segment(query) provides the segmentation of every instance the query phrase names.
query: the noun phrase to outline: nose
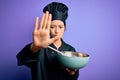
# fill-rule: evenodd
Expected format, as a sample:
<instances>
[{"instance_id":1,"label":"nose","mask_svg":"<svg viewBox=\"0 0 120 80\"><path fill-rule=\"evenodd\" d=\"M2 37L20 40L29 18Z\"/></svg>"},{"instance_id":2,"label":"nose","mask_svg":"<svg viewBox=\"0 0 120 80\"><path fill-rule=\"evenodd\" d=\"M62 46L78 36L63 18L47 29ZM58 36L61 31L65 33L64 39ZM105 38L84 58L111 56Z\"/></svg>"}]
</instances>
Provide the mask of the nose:
<instances>
[{"instance_id":1,"label":"nose","mask_svg":"<svg viewBox=\"0 0 120 80\"><path fill-rule=\"evenodd\" d=\"M59 28L60 27L56 26L55 31L57 34L59 32Z\"/></svg>"}]
</instances>

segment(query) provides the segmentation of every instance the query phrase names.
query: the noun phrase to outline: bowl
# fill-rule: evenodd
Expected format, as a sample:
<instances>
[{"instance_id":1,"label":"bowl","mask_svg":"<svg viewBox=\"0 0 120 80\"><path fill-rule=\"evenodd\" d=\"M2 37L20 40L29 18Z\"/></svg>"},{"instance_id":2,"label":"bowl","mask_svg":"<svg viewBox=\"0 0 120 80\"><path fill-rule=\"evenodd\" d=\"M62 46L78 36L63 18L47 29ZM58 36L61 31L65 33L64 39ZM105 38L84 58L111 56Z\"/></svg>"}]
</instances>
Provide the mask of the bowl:
<instances>
[{"instance_id":1,"label":"bowl","mask_svg":"<svg viewBox=\"0 0 120 80\"><path fill-rule=\"evenodd\" d=\"M60 64L61 65L70 69L80 69L86 66L89 61L89 55L85 53L78 52L66 51L62 51L63 55L59 54L57 54L57 59Z\"/></svg>"}]
</instances>

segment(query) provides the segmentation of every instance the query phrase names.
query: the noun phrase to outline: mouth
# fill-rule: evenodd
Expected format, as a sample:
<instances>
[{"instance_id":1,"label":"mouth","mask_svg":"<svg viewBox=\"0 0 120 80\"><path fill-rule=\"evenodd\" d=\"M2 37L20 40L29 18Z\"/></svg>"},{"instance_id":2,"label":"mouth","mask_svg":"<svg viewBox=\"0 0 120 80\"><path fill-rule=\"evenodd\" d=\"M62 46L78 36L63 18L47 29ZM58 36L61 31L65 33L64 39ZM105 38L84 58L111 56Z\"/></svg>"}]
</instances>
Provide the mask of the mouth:
<instances>
[{"instance_id":1,"label":"mouth","mask_svg":"<svg viewBox=\"0 0 120 80\"><path fill-rule=\"evenodd\" d=\"M53 36L60 36L60 34L56 34Z\"/></svg>"}]
</instances>

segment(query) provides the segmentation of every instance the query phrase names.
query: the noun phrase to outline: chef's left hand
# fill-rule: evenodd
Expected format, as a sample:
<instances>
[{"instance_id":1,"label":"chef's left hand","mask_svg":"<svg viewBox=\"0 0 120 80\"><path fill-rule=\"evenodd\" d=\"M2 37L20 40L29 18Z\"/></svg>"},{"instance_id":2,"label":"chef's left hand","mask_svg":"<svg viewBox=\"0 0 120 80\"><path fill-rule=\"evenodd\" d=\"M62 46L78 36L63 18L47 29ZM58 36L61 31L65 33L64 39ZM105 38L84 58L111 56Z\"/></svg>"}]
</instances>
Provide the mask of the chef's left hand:
<instances>
[{"instance_id":1,"label":"chef's left hand","mask_svg":"<svg viewBox=\"0 0 120 80\"><path fill-rule=\"evenodd\" d=\"M71 69L68 68L64 69L68 72L69 72L70 75L74 75L76 73L77 69Z\"/></svg>"}]
</instances>

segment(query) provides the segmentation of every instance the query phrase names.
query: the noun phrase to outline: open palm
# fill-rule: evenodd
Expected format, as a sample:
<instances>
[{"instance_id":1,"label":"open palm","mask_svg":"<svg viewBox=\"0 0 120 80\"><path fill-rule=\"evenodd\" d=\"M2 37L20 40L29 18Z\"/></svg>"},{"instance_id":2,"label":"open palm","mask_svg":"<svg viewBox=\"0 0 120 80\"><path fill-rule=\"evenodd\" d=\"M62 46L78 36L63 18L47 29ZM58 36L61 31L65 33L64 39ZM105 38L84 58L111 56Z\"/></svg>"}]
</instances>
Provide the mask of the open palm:
<instances>
[{"instance_id":1,"label":"open palm","mask_svg":"<svg viewBox=\"0 0 120 80\"><path fill-rule=\"evenodd\" d=\"M59 36L58 36L51 38L50 37L50 28L52 15L48 13L50 12L47 11L46 13L43 13L40 23L38 23L38 19L39 21L38 17L36 17L35 26L34 24L33 38L33 45L36 47L41 48L45 48L50 44L54 42L55 40L59 38Z\"/></svg>"}]
</instances>

